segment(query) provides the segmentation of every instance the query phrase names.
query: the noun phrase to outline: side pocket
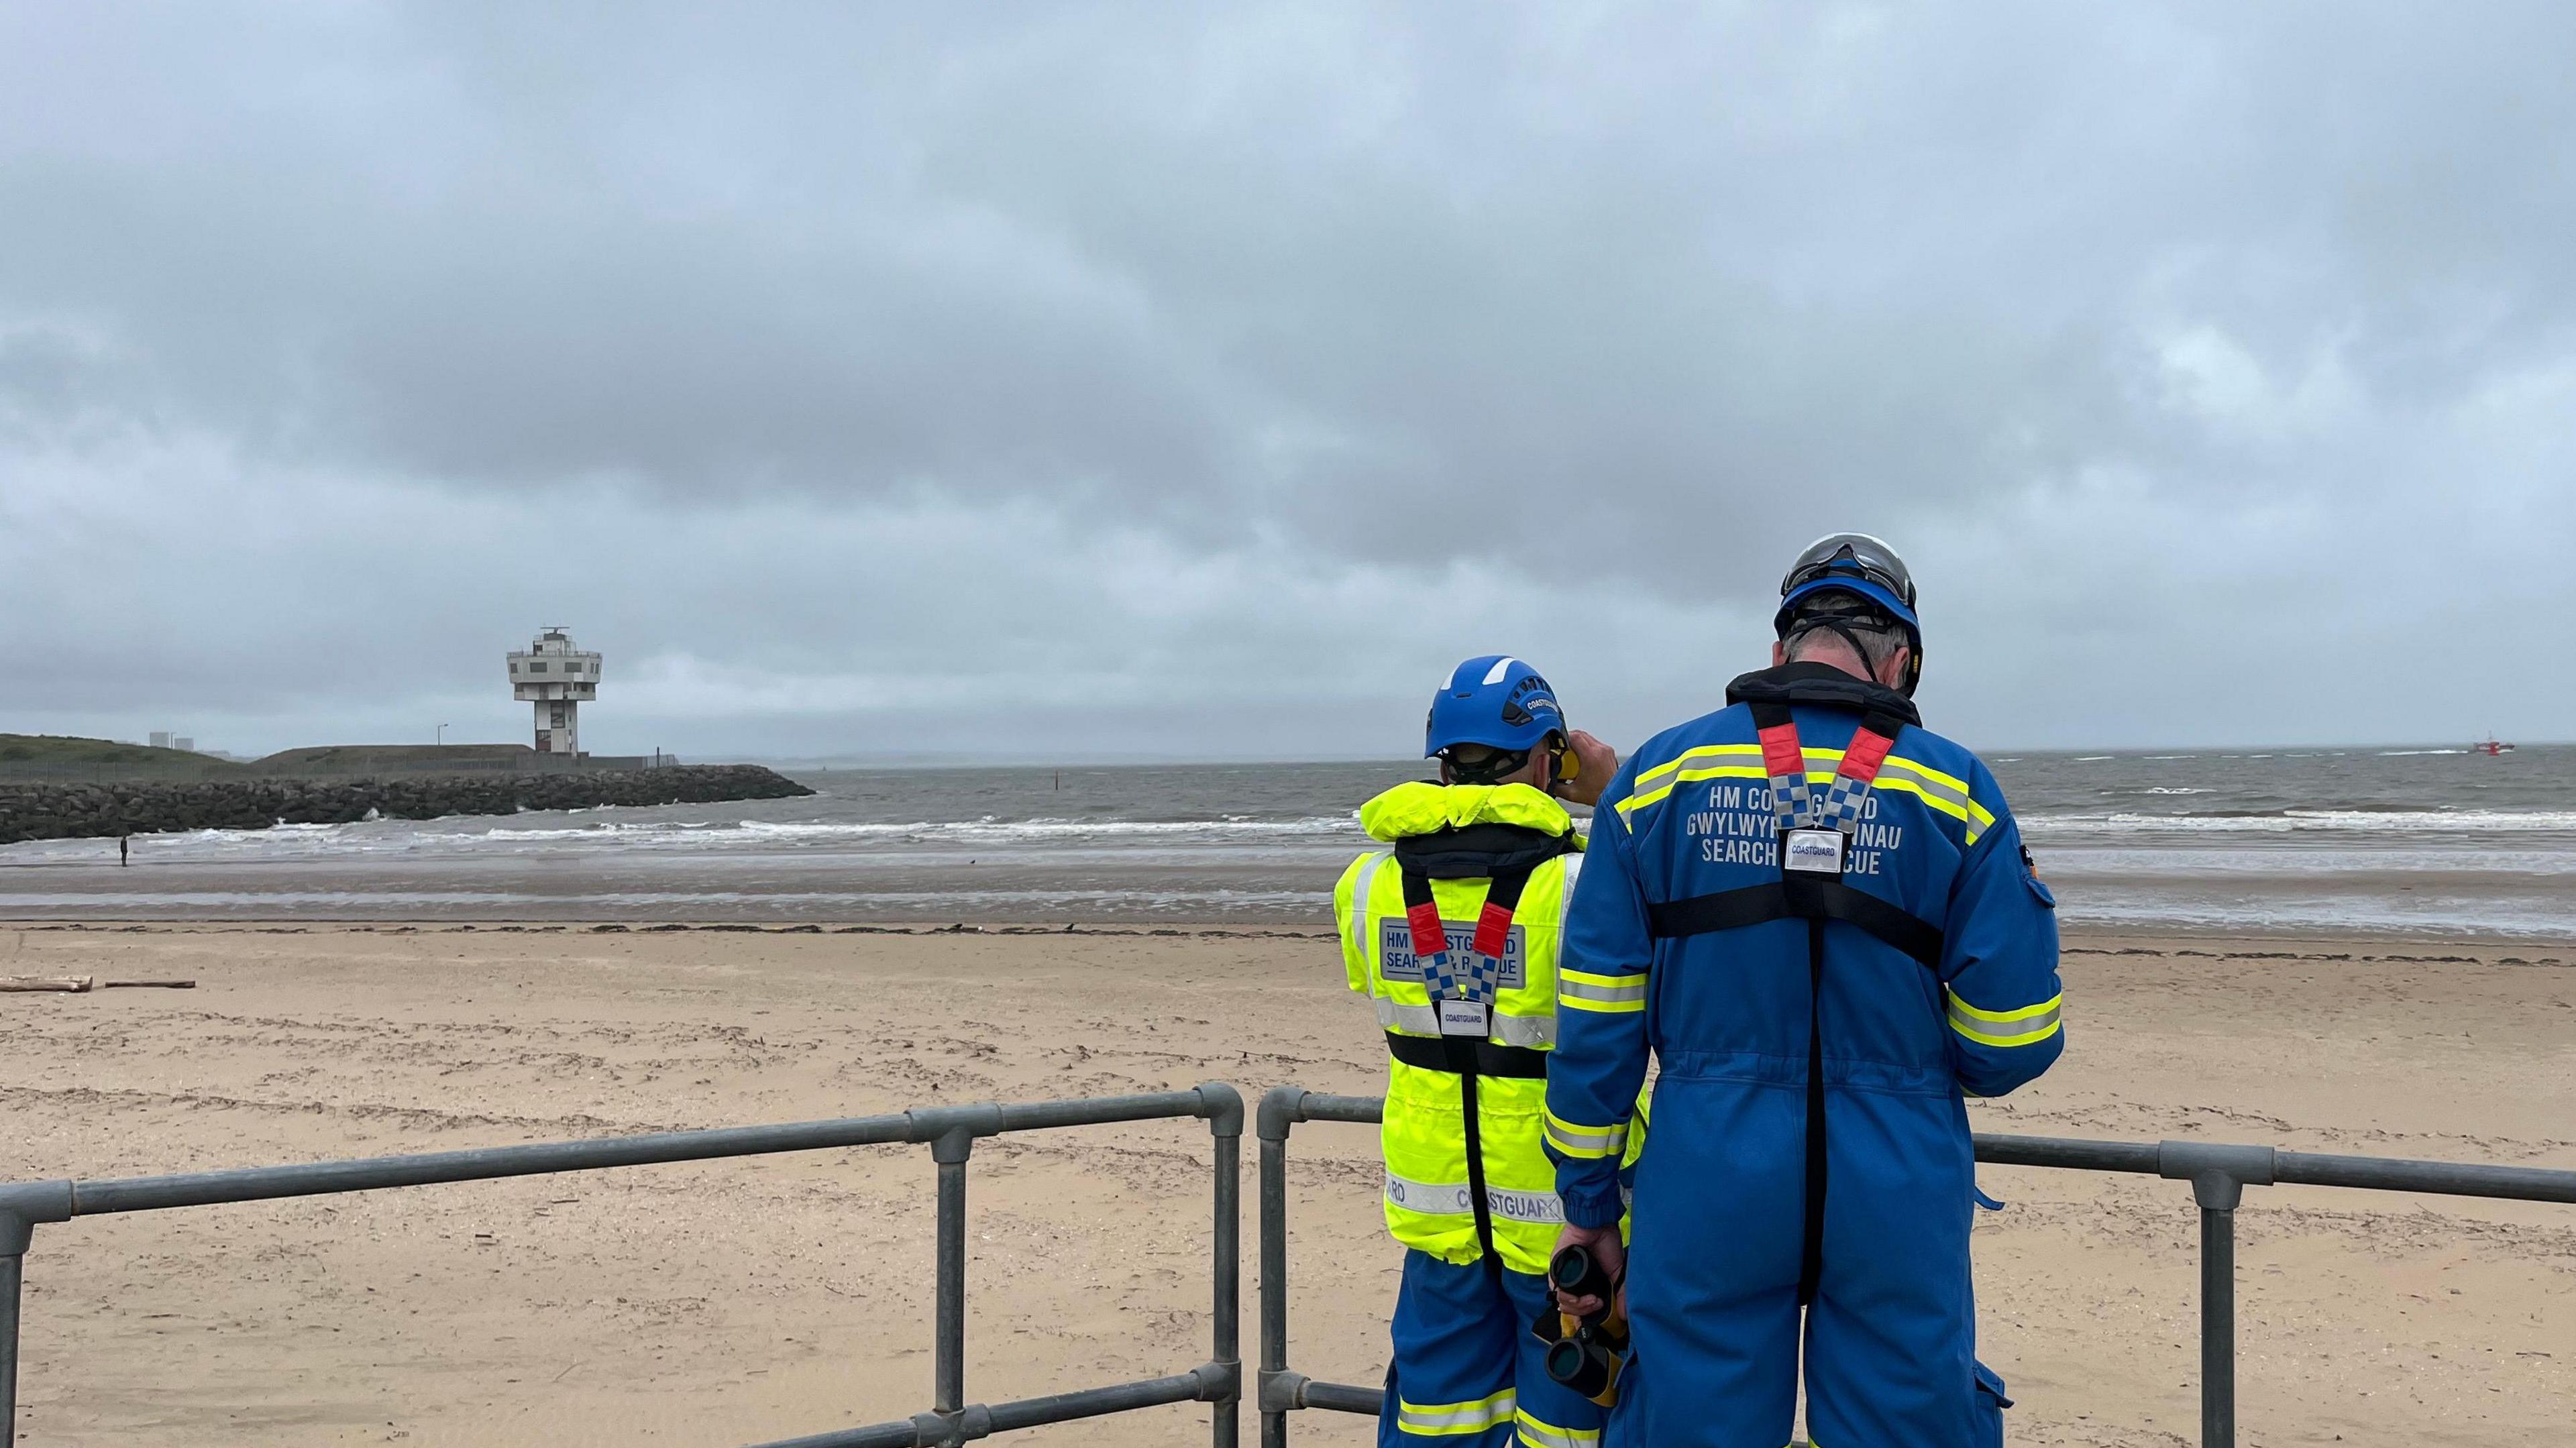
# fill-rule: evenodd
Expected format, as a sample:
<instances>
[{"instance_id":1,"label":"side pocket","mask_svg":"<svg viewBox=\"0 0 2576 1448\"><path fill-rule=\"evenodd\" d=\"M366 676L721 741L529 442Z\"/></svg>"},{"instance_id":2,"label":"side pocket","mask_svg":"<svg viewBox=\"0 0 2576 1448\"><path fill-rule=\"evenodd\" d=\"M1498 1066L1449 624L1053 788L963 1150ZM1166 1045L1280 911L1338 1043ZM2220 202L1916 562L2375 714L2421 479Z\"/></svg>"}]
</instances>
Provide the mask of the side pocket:
<instances>
[{"instance_id":1,"label":"side pocket","mask_svg":"<svg viewBox=\"0 0 2576 1448\"><path fill-rule=\"evenodd\" d=\"M2004 1441L2003 1410L2012 1406L2012 1400L2006 1395L2004 1381L1981 1361L1974 1364L1974 1407L1975 1441L1982 1448L2002 1448Z\"/></svg>"}]
</instances>

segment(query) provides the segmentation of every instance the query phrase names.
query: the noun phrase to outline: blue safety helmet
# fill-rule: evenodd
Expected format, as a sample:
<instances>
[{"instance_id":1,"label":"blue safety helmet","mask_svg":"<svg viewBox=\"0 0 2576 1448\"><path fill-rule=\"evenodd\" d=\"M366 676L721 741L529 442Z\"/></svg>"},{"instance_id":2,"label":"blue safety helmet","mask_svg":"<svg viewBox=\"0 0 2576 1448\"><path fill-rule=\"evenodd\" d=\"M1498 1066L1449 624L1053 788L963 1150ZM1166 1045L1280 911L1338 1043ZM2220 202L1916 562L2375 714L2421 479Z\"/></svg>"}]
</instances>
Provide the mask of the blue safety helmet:
<instances>
[{"instance_id":1,"label":"blue safety helmet","mask_svg":"<svg viewBox=\"0 0 2576 1448\"><path fill-rule=\"evenodd\" d=\"M1836 533L1818 540L1803 550L1782 579L1780 605L1775 615L1775 636L1786 639L1805 615L1824 615L1863 625L1875 617L1907 634L1910 653L1909 671L1902 691L1910 696L1919 682L1923 648L1915 585L1903 560L1884 541L1865 533ZM1825 605L1817 595L1840 593L1854 602ZM1845 629L1825 621L1822 625L1852 638Z\"/></svg>"},{"instance_id":2,"label":"blue safety helmet","mask_svg":"<svg viewBox=\"0 0 2576 1448\"><path fill-rule=\"evenodd\" d=\"M1539 748L1552 736L1567 737L1561 710L1548 683L1533 667L1511 656L1491 655L1472 658L1458 665L1433 699L1426 726L1426 757L1438 756L1455 745L1474 744L1505 751L1525 752Z\"/></svg>"}]
</instances>

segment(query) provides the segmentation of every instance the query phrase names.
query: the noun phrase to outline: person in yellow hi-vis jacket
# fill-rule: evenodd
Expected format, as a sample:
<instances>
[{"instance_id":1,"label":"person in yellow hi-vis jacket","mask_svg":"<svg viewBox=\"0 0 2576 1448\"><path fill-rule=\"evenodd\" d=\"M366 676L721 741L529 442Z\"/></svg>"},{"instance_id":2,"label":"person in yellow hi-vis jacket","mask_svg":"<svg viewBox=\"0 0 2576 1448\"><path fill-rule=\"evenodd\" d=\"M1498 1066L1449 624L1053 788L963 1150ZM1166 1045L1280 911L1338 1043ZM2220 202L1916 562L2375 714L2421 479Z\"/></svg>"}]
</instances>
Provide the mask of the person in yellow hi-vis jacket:
<instances>
[{"instance_id":1,"label":"person in yellow hi-vis jacket","mask_svg":"<svg viewBox=\"0 0 2576 1448\"><path fill-rule=\"evenodd\" d=\"M1531 1325L1551 1307L1545 1271L1564 1218L1543 1144L1546 1063L1555 1038L1558 993L1588 988L1556 970L1561 923L1578 877L1584 841L1560 798L1589 806L1617 767L1614 753L1591 735L1568 730L1548 684L1531 666L1503 655L1464 662L1434 696L1425 755L1440 758L1442 782L1400 784L1366 803L1359 817L1378 848L1354 861L1335 888L1336 915L1351 989L1372 997L1391 1057L1382 1132L1385 1221L1408 1250L1392 1326L1393 1352L1378 1429L1381 1448L1507 1448L1515 1436L1529 1448L1598 1448L1605 1410L1548 1378ZM1641 1121L1626 1144L1630 1164L1644 1145Z\"/></svg>"}]
</instances>

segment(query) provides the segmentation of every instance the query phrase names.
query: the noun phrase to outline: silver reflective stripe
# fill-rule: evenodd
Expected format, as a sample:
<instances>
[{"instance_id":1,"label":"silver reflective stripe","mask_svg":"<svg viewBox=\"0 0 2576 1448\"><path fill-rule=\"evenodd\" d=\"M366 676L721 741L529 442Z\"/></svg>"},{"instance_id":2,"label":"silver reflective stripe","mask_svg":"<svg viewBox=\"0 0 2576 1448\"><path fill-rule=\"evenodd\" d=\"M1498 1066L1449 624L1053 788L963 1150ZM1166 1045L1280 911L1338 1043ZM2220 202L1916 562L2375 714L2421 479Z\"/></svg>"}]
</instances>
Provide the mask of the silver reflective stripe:
<instances>
[{"instance_id":1,"label":"silver reflective stripe","mask_svg":"<svg viewBox=\"0 0 2576 1448\"><path fill-rule=\"evenodd\" d=\"M1384 1196L1389 1203L1414 1212L1431 1215L1467 1215L1473 1211L1470 1187L1465 1183L1441 1184L1419 1182L1387 1172L1384 1183Z\"/></svg>"},{"instance_id":2,"label":"silver reflective stripe","mask_svg":"<svg viewBox=\"0 0 2576 1448\"><path fill-rule=\"evenodd\" d=\"M1525 1191L1498 1187L1489 1183L1486 1193L1489 1213L1496 1218L1528 1224L1561 1225L1565 1219L1561 1201L1553 1191Z\"/></svg>"},{"instance_id":3,"label":"silver reflective stripe","mask_svg":"<svg viewBox=\"0 0 2576 1448\"><path fill-rule=\"evenodd\" d=\"M1574 979L1563 973L1559 975L1559 997L1610 1004L1618 1004L1644 1001L1648 992L1649 979L1645 974L1623 978L1620 983L1613 985L1600 985Z\"/></svg>"},{"instance_id":4,"label":"silver reflective stripe","mask_svg":"<svg viewBox=\"0 0 2576 1448\"><path fill-rule=\"evenodd\" d=\"M1506 1015L1497 1012L1494 1017L1491 1038L1500 1044L1535 1049L1552 1049L1556 1038L1556 1022L1553 1015L1539 1016ZM1397 1030L1409 1035L1436 1036L1441 1035L1437 1011L1433 1006L1398 1003L1384 996L1375 996L1377 1021L1382 1028Z\"/></svg>"},{"instance_id":5,"label":"silver reflective stripe","mask_svg":"<svg viewBox=\"0 0 2576 1448\"><path fill-rule=\"evenodd\" d=\"M1388 1172L1385 1177L1384 1194L1388 1203L1420 1214L1448 1216L1473 1214L1471 1188L1466 1184L1423 1183ZM1495 1218L1529 1224L1556 1225L1565 1221L1561 1201L1554 1192L1515 1190L1489 1185L1486 1193L1488 1213Z\"/></svg>"},{"instance_id":6,"label":"silver reflective stripe","mask_svg":"<svg viewBox=\"0 0 2576 1448\"><path fill-rule=\"evenodd\" d=\"M1367 960L1368 923L1372 917L1369 905L1375 872L1389 857L1389 852L1374 852L1364 857L1354 887L1350 920L1350 947L1362 961Z\"/></svg>"},{"instance_id":7,"label":"silver reflective stripe","mask_svg":"<svg viewBox=\"0 0 2576 1448\"><path fill-rule=\"evenodd\" d=\"M2052 1005L2038 1013L2009 1020L1996 1020L1975 1013L1954 994L1949 999L1948 1014L1952 1026L1983 1041L1996 1038L2009 1039L2045 1034L2057 1026L2061 1018L2062 1006Z\"/></svg>"},{"instance_id":8,"label":"silver reflective stripe","mask_svg":"<svg viewBox=\"0 0 2576 1448\"><path fill-rule=\"evenodd\" d=\"M1896 779L1908 782L1928 796L1946 801L1964 812L1969 802L1967 791L1957 788L1942 780L1931 778L1900 760L1891 758L1883 764L1878 776L1880 780Z\"/></svg>"},{"instance_id":9,"label":"silver reflective stripe","mask_svg":"<svg viewBox=\"0 0 2576 1448\"><path fill-rule=\"evenodd\" d=\"M1531 1448L1595 1448L1601 1441L1601 1431L1568 1429L1545 1423L1522 1411L1517 1414L1517 1430L1519 1439Z\"/></svg>"},{"instance_id":10,"label":"silver reflective stripe","mask_svg":"<svg viewBox=\"0 0 2576 1448\"><path fill-rule=\"evenodd\" d=\"M1580 1128L1562 1122L1551 1114L1545 1119L1544 1132L1547 1140L1567 1154L1582 1157L1600 1157L1618 1155L1624 1150L1628 1128L1624 1123L1606 1130L1595 1130Z\"/></svg>"},{"instance_id":11,"label":"silver reflective stripe","mask_svg":"<svg viewBox=\"0 0 2576 1448\"><path fill-rule=\"evenodd\" d=\"M1445 1405L1418 1405L1399 1399L1397 1421L1400 1430L1421 1435L1448 1435L1470 1433L1511 1422L1516 1412L1516 1396L1510 1389L1476 1402Z\"/></svg>"},{"instance_id":12,"label":"silver reflective stripe","mask_svg":"<svg viewBox=\"0 0 2576 1448\"><path fill-rule=\"evenodd\" d=\"M1397 1030L1410 1035L1435 1036L1440 1035L1436 1011L1430 1005L1400 1004L1382 995L1375 998L1378 1022L1382 1028Z\"/></svg>"}]
</instances>

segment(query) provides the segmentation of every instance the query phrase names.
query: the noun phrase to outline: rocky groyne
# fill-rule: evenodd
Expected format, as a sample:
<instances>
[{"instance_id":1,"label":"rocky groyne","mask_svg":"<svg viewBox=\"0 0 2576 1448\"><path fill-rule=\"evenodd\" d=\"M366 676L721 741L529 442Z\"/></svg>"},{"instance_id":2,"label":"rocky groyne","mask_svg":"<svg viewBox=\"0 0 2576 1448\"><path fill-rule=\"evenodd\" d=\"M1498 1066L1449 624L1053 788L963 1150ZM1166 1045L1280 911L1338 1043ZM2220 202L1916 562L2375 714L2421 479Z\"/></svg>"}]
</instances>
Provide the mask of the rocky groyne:
<instances>
[{"instance_id":1,"label":"rocky groyne","mask_svg":"<svg viewBox=\"0 0 2576 1448\"><path fill-rule=\"evenodd\" d=\"M282 823L349 823L375 818L425 819L459 815L503 815L530 810L693 803L807 796L815 791L763 767L743 765L698 765L646 769L466 776L420 776L323 780L280 778L158 783L0 783L0 843L218 828L259 829Z\"/></svg>"}]
</instances>

